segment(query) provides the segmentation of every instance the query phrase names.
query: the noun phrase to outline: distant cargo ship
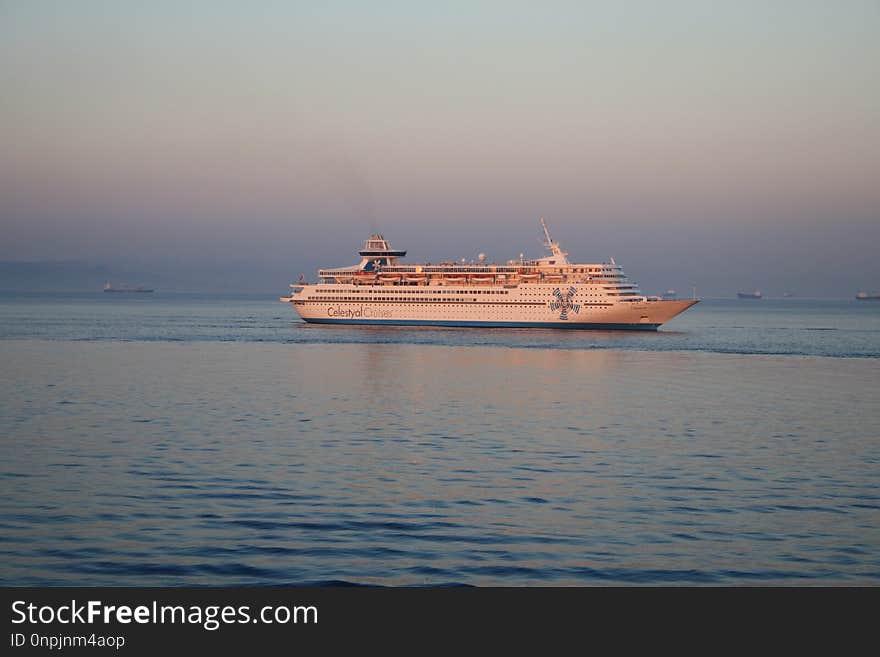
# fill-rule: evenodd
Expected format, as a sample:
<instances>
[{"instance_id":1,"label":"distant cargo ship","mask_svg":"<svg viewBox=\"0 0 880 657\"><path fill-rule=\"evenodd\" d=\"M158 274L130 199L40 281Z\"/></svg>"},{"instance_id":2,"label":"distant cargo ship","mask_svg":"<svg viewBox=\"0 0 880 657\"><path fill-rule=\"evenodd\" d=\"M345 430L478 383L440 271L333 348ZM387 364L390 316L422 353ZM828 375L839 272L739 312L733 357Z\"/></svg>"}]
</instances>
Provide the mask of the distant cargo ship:
<instances>
[{"instance_id":1,"label":"distant cargo ship","mask_svg":"<svg viewBox=\"0 0 880 657\"><path fill-rule=\"evenodd\" d=\"M743 299L762 299L762 294L760 290L756 290L752 292L738 292L737 294L738 298Z\"/></svg>"},{"instance_id":2,"label":"distant cargo ship","mask_svg":"<svg viewBox=\"0 0 880 657\"><path fill-rule=\"evenodd\" d=\"M154 292L154 289L146 288L139 286L131 286L124 284L116 286L112 285L109 281L105 281L103 292L108 293L150 293Z\"/></svg>"},{"instance_id":3,"label":"distant cargo ship","mask_svg":"<svg viewBox=\"0 0 880 657\"><path fill-rule=\"evenodd\" d=\"M880 293L871 293L860 291L856 295L856 300L869 301L880 301Z\"/></svg>"}]
</instances>

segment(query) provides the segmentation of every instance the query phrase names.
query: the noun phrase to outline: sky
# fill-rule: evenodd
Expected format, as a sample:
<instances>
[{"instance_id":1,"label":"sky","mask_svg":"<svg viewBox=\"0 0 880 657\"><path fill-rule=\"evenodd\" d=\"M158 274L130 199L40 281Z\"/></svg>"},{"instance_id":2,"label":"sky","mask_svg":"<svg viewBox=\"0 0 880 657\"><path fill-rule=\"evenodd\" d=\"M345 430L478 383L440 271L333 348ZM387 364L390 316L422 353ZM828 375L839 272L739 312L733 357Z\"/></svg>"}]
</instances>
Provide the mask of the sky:
<instances>
[{"instance_id":1,"label":"sky","mask_svg":"<svg viewBox=\"0 0 880 657\"><path fill-rule=\"evenodd\" d=\"M857 289L880 289L880 1L802 1L432 2L171 2L0 0L0 261L73 261L137 272L149 285L152 272L170 287L204 287L221 278L230 289L275 291L321 266L353 264L364 239L377 229L415 260L474 258L480 251L499 263L519 255L542 256L539 216L546 217L554 236L576 261L599 262L612 257L650 294L673 288L726 297L743 288L811 296L851 296Z\"/></svg>"}]
</instances>

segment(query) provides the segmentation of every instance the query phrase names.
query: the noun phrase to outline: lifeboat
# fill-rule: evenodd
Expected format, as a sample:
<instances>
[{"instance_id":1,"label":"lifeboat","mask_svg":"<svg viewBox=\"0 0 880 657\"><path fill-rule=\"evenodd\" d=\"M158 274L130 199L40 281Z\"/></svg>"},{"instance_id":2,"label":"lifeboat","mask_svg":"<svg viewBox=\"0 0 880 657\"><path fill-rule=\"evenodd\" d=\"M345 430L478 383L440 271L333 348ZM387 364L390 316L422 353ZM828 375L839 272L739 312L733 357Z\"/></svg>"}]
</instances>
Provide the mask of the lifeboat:
<instances>
[{"instance_id":1,"label":"lifeboat","mask_svg":"<svg viewBox=\"0 0 880 657\"><path fill-rule=\"evenodd\" d=\"M563 280L563 276L560 274L548 274L543 278L548 282L560 282Z\"/></svg>"},{"instance_id":2,"label":"lifeboat","mask_svg":"<svg viewBox=\"0 0 880 657\"><path fill-rule=\"evenodd\" d=\"M478 282L490 282L494 281L494 276L490 275L475 275L471 277L471 281Z\"/></svg>"},{"instance_id":3,"label":"lifeboat","mask_svg":"<svg viewBox=\"0 0 880 657\"><path fill-rule=\"evenodd\" d=\"M465 276L455 275L448 275L444 277L444 280L450 282L463 282L467 279L466 278Z\"/></svg>"},{"instance_id":4,"label":"lifeboat","mask_svg":"<svg viewBox=\"0 0 880 657\"><path fill-rule=\"evenodd\" d=\"M534 273L524 273L519 276L521 280L528 282L529 281L534 281L540 278L540 274Z\"/></svg>"},{"instance_id":5,"label":"lifeboat","mask_svg":"<svg viewBox=\"0 0 880 657\"><path fill-rule=\"evenodd\" d=\"M418 283L426 281L427 277L425 274L411 274L405 276L404 279L407 282Z\"/></svg>"},{"instance_id":6,"label":"lifeboat","mask_svg":"<svg viewBox=\"0 0 880 657\"><path fill-rule=\"evenodd\" d=\"M394 282L399 281L401 277L399 274L388 273L386 274L378 274L378 280L384 282Z\"/></svg>"}]
</instances>

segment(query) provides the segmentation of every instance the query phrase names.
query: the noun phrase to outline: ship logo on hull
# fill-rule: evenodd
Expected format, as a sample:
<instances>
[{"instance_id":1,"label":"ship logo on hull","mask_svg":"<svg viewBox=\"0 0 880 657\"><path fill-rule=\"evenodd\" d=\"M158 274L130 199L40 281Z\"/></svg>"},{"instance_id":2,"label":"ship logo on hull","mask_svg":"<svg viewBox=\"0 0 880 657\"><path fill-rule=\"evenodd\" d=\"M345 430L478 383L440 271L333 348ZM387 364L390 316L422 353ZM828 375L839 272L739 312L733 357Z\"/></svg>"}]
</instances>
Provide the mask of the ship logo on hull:
<instances>
[{"instance_id":1,"label":"ship logo on hull","mask_svg":"<svg viewBox=\"0 0 880 657\"><path fill-rule=\"evenodd\" d=\"M559 317L562 320L567 320L569 311L573 311L575 313L579 313L580 308L580 304L572 303L573 298L576 293L576 287L570 286L564 296L558 287L552 292L556 300L550 302L550 308L554 311L561 310Z\"/></svg>"}]
</instances>

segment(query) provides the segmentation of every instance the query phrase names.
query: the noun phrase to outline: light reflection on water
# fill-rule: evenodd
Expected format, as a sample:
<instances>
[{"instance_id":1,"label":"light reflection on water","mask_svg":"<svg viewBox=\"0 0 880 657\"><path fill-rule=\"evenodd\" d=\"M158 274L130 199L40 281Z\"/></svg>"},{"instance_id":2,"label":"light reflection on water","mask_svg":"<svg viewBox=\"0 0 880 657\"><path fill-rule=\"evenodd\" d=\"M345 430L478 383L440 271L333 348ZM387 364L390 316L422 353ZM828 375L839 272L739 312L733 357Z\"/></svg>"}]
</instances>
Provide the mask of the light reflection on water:
<instances>
[{"instance_id":1,"label":"light reflection on water","mask_svg":"<svg viewBox=\"0 0 880 657\"><path fill-rule=\"evenodd\" d=\"M880 584L880 394L880 360L792 356L739 356L705 353L396 344L157 342L34 340L0 340L5 376L0 384L0 527L0 584L206 584L350 582L388 584L853 584Z\"/></svg>"}]
</instances>

